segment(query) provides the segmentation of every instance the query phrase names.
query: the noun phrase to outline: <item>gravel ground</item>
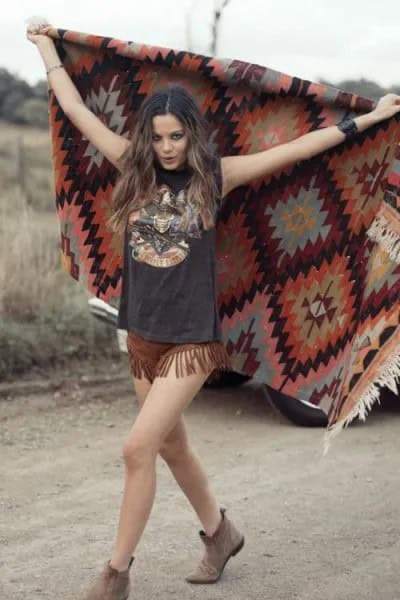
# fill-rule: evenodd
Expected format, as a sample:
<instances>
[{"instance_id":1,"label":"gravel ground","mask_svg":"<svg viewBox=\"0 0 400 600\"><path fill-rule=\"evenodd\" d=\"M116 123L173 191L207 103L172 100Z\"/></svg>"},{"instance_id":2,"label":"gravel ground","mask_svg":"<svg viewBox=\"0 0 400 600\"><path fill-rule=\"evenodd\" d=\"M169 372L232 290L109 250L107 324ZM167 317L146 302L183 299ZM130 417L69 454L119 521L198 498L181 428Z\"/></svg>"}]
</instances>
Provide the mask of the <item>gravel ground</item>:
<instances>
[{"instance_id":1,"label":"gravel ground","mask_svg":"<svg viewBox=\"0 0 400 600\"><path fill-rule=\"evenodd\" d=\"M322 457L323 430L296 428L269 407L260 384L250 382L236 389L202 390L185 413L193 445L202 459L217 497L246 537L245 548L228 563L220 582L211 586L192 586L183 580L202 555L202 545L198 537L199 521L161 458L158 463L158 478L155 504L132 566L132 600L168 599L295 600L396 600L400 599L399 410L394 407L375 408L365 424L356 423L334 440L328 456ZM29 381L24 393L4 395L0 402L1 436L1 458L0 597L5 600L78 599L108 557L113 545L123 487L122 443L138 411L128 374L124 372L113 381L87 385L77 374L52 390L29 394Z\"/></svg>"}]
</instances>

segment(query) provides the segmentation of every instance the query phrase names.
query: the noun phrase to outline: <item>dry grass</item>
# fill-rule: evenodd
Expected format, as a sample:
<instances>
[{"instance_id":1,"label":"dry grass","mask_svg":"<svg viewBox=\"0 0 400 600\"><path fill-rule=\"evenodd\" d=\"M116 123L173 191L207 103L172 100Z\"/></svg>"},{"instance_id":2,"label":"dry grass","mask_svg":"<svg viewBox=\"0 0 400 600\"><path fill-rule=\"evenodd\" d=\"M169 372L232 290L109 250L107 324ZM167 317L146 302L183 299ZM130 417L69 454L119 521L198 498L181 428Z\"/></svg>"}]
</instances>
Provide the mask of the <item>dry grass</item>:
<instances>
[{"instance_id":1,"label":"dry grass","mask_svg":"<svg viewBox=\"0 0 400 600\"><path fill-rule=\"evenodd\" d=\"M52 172L51 168L52 164L50 137L49 132L40 129L11 125L0 120L0 182L2 192L14 187L24 196L24 200L37 210L52 210L54 206Z\"/></svg>"},{"instance_id":2,"label":"dry grass","mask_svg":"<svg viewBox=\"0 0 400 600\"><path fill-rule=\"evenodd\" d=\"M15 187L3 195L0 207L0 312L6 319L11 318L23 322L34 319L41 311L54 308L62 303L63 288L61 279L65 277L59 269L59 259L57 247L57 225L55 221L51 224L50 219L43 219L40 213L26 205L19 190Z\"/></svg>"},{"instance_id":3,"label":"dry grass","mask_svg":"<svg viewBox=\"0 0 400 600\"><path fill-rule=\"evenodd\" d=\"M119 357L114 331L90 315L87 306L88 293L60 268L58 222L56 216L51 181L51 164L49 138L48 133L7 126L1 129L0 159L0 377L7 378L33 367L65 362L70 357L92 357L100 354ZM22 137L25 151L27 178L30 184L27 192L16 178L15 159L16 140Z\"/></svg>"}]
</instances>

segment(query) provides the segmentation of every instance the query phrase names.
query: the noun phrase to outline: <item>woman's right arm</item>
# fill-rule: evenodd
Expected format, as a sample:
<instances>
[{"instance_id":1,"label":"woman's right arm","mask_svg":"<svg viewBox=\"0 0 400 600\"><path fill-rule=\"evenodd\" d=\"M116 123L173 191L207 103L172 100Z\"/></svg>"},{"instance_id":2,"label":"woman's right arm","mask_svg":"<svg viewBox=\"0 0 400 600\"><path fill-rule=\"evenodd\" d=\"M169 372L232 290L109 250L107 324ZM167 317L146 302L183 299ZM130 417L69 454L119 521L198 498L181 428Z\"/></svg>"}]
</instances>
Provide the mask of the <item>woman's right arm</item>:
<instances>
[{"instance_id":1,"label":"woman's right arm","mask_svg":"<svg viewBox=\"0 0 400 600\"><path fill-rule=\"evenodd\" d=\"M113 132L87 107L70 77L64 68L58 68L51 71L48 75L48 85L53 91L63 111L69 119L81 132L116 168L120 169L120 160L130 143L127 139ZM56 65L61 64L54 42L50 37L42 34L43 28L40 35L27 34L28 39L36 44L47 70Z\"/></svg>"}]
</instances>

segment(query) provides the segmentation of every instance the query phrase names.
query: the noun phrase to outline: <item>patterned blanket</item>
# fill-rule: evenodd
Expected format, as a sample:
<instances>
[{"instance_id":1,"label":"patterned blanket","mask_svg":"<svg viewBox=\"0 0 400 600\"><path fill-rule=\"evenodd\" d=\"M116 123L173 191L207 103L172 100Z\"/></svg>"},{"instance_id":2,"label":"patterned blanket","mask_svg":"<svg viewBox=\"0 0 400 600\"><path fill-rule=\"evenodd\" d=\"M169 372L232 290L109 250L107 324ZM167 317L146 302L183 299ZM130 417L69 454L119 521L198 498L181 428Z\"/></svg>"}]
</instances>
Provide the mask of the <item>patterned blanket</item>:
<instances>
[{"instance_id":1,"label":"patterned blanket","mask_svg":"<svg viewBox=\"0 0 400 600\"><path fill-rule=\"evenodd\" d=\"M360 133L355 141L343 143L319 155L234 190L226 197L217 226L218 297L224 340L236 371L250 376L291 397L301 398L321 407L328 415L329 424L325 435L326 449L331 436L358 416L363 420L384 384L395 391L400 372L400 216L400 114ZM50 30L64 64L88 107L117 134L128 137L137 109L146 96L172 80L188 87L211 126L213 147L222 156L257 152L289 141L308 132L337 123L342 118L367 112L375 108L372 100L260 66L236 60L218 58L61 29ZM57 213L60 224L62 262L65 269L99 298L118 304L121 282L121 244L104 224L109 215L109 200L118 172L67 119L50 89L49 106Z\"/></svg>"}]
</instances>

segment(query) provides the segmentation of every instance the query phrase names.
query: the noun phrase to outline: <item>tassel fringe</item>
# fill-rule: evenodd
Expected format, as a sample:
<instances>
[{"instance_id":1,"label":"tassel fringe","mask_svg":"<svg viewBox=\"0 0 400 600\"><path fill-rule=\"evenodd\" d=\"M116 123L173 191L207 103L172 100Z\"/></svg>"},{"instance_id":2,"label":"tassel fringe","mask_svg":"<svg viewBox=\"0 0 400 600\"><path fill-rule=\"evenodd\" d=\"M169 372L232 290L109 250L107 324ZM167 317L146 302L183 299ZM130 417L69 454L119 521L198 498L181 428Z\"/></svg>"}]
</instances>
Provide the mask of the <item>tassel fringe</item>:
<instances>
[{"instance_id":1,"label":"tassel fringe","mask_svg":"<svg viewBox=\"0 0 400 600\"><path fill-rule=\"evenodd\" d=\"M179 346L168 351L160 360L157 370L156 375L160 377L166 377L175 360L175 374L177 378L193 374L197 372L196 365L206 374L211 372L223 370L231 370L232 368L229 356L224 345L220 342L211 342L207 343Z\"/></svg>"},{"instance_id":2,"label":"tassel fringe","mask_svg":"<svg viewBox=\"0 0 400 600\"><path fill-rule=\"evenodd\" d=\"M129 332L127 338L127 345L130 368L133 376L140 379L144 376L152 382L155 376L166 377L175 362L175 373L177 378L196 373L198 367L205 373L210 375L223 370L233 370L229 355L223 343L218 341L209 342L177 344L155 343L150 342L150 349L148 340Z\"/></svg>"},{"instance_id":3,"label":"tassel fringe","mask_svg":"<svg viewBox=\"0 0 400 600\"><path fill-rule=\"evenodd\" d=\"M358 402L346 418L342 421L336 423L324 433L324 444L323 457L327 454L332 440L358 416L364 422L375 401L380 402L380 392L382 387L388 387L393 393L398 394L400 391L400 344L393 354L385 364L380 369L375 380L370 383Z\"/></svg>"},{"instance_id":4,"label":"tassel fringe","mask_svg":"<svg viewBox=\"0 0 400 600\"><path fill-rule=\"evenodd\" d=\"M378 243L386 250L392 260L400 264L400 234L393 230L388 220L383 215L379 215L374 220L367 232L368 237Z\"/></svg>"},{"instance_id":5,"label":"tassel fringe","mask_svg":"<svg viewBox=\"0 0 400 600\"><path fill-rule=\"evenodd\" d=\"M143 359L139 359L134 351L129 351L128 353L130 368L132 375L136 378L140 379L144 376L146 378L151 382L153 379L153 367L145 361Z\"/></svg>"}]
</instances>

